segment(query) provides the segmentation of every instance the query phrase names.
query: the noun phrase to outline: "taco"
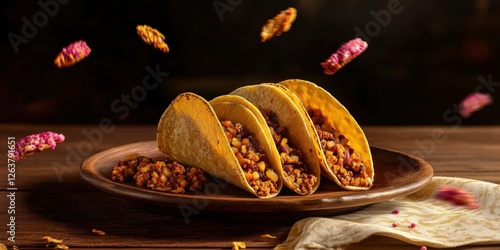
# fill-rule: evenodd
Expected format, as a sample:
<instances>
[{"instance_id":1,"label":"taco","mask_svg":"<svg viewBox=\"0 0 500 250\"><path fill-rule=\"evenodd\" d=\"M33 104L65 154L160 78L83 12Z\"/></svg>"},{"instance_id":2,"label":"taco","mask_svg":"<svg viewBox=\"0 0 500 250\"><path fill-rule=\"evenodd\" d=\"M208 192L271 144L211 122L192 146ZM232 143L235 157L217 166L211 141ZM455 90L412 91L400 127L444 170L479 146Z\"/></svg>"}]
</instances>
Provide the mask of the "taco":
<instances>
[{"instance_id":1,"label":"taco","mask_svg":"<svg viewBox=\"0 0 500 250\"><path fill-rule=\"evenodd\" d=\"M229 94L241 96L256 106L258 110L254 112L259 119L261 123L267 130L268 135L274 143L276 149L279 154L279 158L282 169L281 173L285 186L297 193L303 195L313 194L319 186L321 173L321 168L319 159L321 159L321 150L318 137L309 131L308 125L304 120L305 109L301 106L297 106L291 98L282 91L285 91L274 84L260 84L240 87Z\"/></svg>"},{"instance_id":2,"label":"taco","mask_svg":"<svg viewBox=\"0 0 500 250\"><path fill-rule=\"evenodd\" d=\"M324 162L322 162L323 175L337 183L338 185L347 190L364 190L368 189L373 185L374 175L374 168L371 153L367 139L363 131L354 118L342 104L328 92L319 86L311 82L298 79L292 79L277 83L292 91L301 101L308 113L309 119L315 128L312 132L317 134L320 140Z\"/></svg>"},{"instance_id":3,"label":"taco","mask_svg":"<svg viewBox=\"0 0 500 250\"><path fill-rule=\"evenodd\" d=\"M224 101L216 101L210 103L197 94L186 92L177 96L163 113L158 124L157 135L157 144L160 151L170 158L187 165L195 166L210 174L247 191L260 198L270 198L278 195L282 187L283 183L278 173L279 166L268 138L264 133L261 125L252 112L243 105Z\"/></svg>"}]
</instances>

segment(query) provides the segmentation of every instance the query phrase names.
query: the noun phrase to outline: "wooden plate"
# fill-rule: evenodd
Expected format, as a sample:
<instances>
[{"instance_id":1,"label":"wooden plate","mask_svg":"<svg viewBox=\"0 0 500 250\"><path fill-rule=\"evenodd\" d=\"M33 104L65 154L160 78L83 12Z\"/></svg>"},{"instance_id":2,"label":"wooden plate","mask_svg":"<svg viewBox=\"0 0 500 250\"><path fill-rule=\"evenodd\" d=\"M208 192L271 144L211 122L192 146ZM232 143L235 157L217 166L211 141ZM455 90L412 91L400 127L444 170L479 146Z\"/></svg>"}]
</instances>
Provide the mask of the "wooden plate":
<instances>
[{"instance_id":1,"label":"wooden plate","mask_svg":"<svg viewBox=\"0 0 500 250\"><path fill-rule=\"evenodd\" d=\"M258 198L242 190L220 180L212 179L206 184L204 190L196 193L175 194L151 190L144 187L138 187L133 183L122 183L112 181L110 177L113 166L127 155L135 153L158 159L164 155L158 151L155 141L144 141L115 147L96 154L86 159L82 164L80 171L81 178L96 188L108 193L143 203L172 208L179 211L183 214L197 214L203 212L243 213L272 214L289 214L295 217L331 215L352 211L371 204L389 200L393 198L415 192L422 188L432 179L433 169L428 163L417 157L400 152L376 147L371 147L375 170L375 179L373 187L369 190L363 191L351 191L343 190L334 183L326 178L321 178L320 186L314 194L306 196L297 195L284 187L280 194L276 197L268 199Z\"/></svg>"}]
</instances>

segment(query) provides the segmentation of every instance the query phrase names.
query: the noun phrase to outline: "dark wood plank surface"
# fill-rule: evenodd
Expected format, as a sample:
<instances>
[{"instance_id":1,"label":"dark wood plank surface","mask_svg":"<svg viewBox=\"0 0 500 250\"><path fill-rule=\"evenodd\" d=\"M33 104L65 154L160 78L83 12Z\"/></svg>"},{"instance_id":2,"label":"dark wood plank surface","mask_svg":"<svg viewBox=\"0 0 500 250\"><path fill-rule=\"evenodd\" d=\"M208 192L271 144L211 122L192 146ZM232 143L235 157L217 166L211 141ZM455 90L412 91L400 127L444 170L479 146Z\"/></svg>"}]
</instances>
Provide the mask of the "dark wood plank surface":
<instances>
[{"instance_id":1,"label":"dark wood plank surface","mask_svg":"<svg viewBox=\"0 0 500 250\"><path fill-rule=\"evenodd\" d=\"M123 125L106 128L90 125L32 125L8 124L0 126L0 136L4 141L0 155L0 229L3 233L0 242L10 247L15 244L7 240L9 218L7 212L9 206L6 161L7 137L21 138L29 134L49 130L65 134L67 140L53 151L46 151L36 156L16 162L15 197L16 246L22 248L45 248L46 244L41 238L46 235L61 239L72 249L92 247L98 249L124 247L149 248L220 248L231 249L231 241L245 241L248 248L271 248L285 240L294 220L266 218L254 218L243 214L240 218L228 217L221 214L199 214L187 223L178 212L161 207L138 203L98 191L80 178L79 167L82 160L91 155L112 147L135 142L155 139L156 127L152 125L130 126ZM454 176L500 183L500 127L363 127L371 145L408 152L421 157L432 165L436 176ZM363 241L346 247L346 249L419 249L414 246L387 237L373 236ZM500 249L496 246L466 246L458 249ZM101 236L91 232L93 228L105 231L107 235ZM267 233L278 237L275 239L265 239L260 236Z\"/></svg>"}]
</instances>

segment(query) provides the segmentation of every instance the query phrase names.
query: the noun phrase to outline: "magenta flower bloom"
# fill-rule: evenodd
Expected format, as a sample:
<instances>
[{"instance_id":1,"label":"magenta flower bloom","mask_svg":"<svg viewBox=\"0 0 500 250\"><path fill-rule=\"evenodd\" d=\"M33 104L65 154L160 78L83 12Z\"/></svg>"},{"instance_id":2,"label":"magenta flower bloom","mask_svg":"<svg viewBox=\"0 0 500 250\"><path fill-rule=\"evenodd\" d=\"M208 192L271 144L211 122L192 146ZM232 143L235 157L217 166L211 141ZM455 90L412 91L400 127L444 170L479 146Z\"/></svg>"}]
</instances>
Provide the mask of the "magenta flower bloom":
<instances>
[{"instance_id":1,"label":"magenta flower bloom","mask_svg":"<svg viewBox=\"0 0 500 250\"><path fill-rule=\"evenodd\" d=\"M475 112L479 110L492 103L492 97L488 94L476 93L472 93L463 99L460 104L460 115L465 118L469 117Z\"/></svg>"},{"instance_id":2,"label":"magenta flower bloom","mask_svg":"<svg viewBox=\"0 0 500 250\"><path fill-rule=\"evenodd\" d=\"M367 49L368 45L366 42L359 38L354 38L356 39L351 40L344 44L335 52L327 59L320 64L324 69L324 73L330 75L334 74L337 71L358 56Z\"/></svg>"},{"instance_id":3,"label":"magenta flower bloom","mask_svg":"<svg viewBox=\"0 0 500 250\"><path fill-rule=\"evenodd\" d=\"M90 54L91 50L84 40L82 40L71 43L67 47L63 48L61 52L59 53L54 62L56 66L60 67L58 68L64 67L68 67L82 60L88 56Z\"/></svg>"},{"instance_id":4,"label":"magenta flower bloom","mask_svg":"<svg viewBox=\"0 0 500 250\"><path fill-rule=\"evenodd\" d=\"M43 133L29 135L23 138L16 142L14 152L11 154L13 155L12 159L17 160L30 156L38 152L48 149L54 150L57 143L61 143L65 140L65 136L62 134L58 134L53 132L47 131L49 132L41 132Z\"/></svg>"}]
</instances>

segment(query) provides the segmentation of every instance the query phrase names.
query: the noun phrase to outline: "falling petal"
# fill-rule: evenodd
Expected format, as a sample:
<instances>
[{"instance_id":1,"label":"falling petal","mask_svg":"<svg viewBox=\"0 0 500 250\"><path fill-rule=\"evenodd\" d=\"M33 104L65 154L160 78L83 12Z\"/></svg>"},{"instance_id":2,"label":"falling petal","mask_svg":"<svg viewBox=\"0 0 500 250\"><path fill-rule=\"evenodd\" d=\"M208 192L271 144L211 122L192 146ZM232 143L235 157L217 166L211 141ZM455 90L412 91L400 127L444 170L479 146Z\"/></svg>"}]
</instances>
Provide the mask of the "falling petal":
<instances>
[{"instance_id":1,"label":"falling petal","mask_svg":"<svg viewBox=\"0 0 500 250\"><path fill-rule=\"evenodd\" d=\"M368 45L366 42L359 38L354 38L356 39L351 40L344 44L335 52L327 59L320 64L324 69L324 74L332 75L367 49Z\"/></svg>"},{"instance_id":2,"label":"falling petal","mask_svg":"<svg viewBox=\"0 0 500 250\"><path fill-rule=\"evenodd\" d=\"M276 36L280 36L284 32L289 31L293 22L294 22L296 18L297 12L295 8L289 7L289 8L281 12L272 19L269 19L263 26L261 30L260 37L261 35L261 41L264 42Z\"/></svg>"},{"instance_id":3,"label":"falling petal","mask_svg":"<svg viewBox=\"0 0 500 250\"><path fill-rule=\"evenodd\" d=\"M65 136L62 134L58 134L53 132L47 131L49 132L41 132L43 133L29 135L23 138L16 142L14 151L12 154L14 160L18 160L32 155L38 152L48 149L54 150L57 143L61 143L65 140Z\"/></svg>"},{"instance_id":4,"label":"falling petal","mask_svg":"<svg viewBox=\"0 0 500 250\"><path fill-rule=\"evenodd\" d=\"M475 112L479 110L492 103L492 97L488 94L477 93L473 93L471 94L470 94L461 101L460 106L460 115L465 118L469 117Z\"/></svg>"},{"instance_id":5,"label":"falling petal","mask_svg":"<svg viewBox=\"0 0 500 250\"><path fill-rule=\"evenodd\" d=\"M458 187L449 187L445 185L441 185L435 195L436 198L450 202L452 204L459 206L465 206L469 208L470 209L474 209L478 207L479 205L475 199L473 194L468 192L465 190Z\"/></svg>"},{"instance_id":6,"label":"falling petal","mask_svg":"<svg viewBox=\"0 0 500 250\"><path fill-rule=\"evenodd\" d=\"M63 48L61 52L59 53L54 62L54 64L60 68L64 67L68 67L82 60L88 56L90 54L91 50L84 40L82 40L71 43L67 47Z\"/></svg>"},{"instance_id":7,"label":"falling petal","mask_svg":"<svg viewBox=\"0 0 500 250\"><path fill-rule=\"evenodd\" d=\"M138 34L144 42L150 45L154 46L154 48L158 49L164 53L168 53L169 52L169 48L167 44L165 43L165 39L164 35L157 30L147 25L137 25L136 28Z\"/></svg>"}]
</instances>

